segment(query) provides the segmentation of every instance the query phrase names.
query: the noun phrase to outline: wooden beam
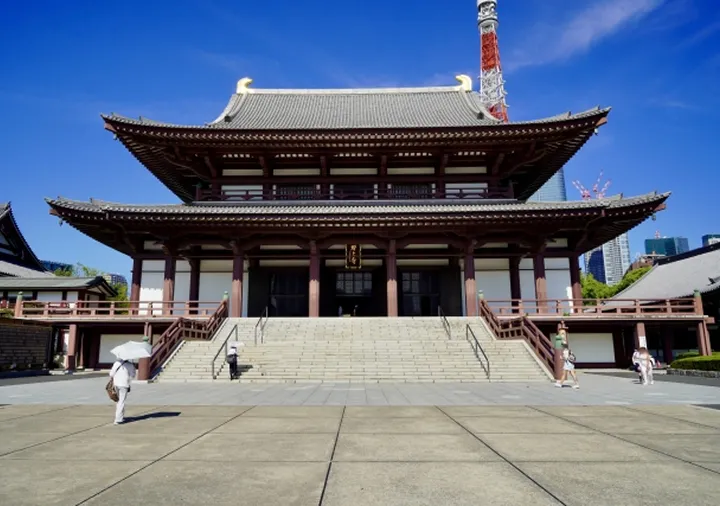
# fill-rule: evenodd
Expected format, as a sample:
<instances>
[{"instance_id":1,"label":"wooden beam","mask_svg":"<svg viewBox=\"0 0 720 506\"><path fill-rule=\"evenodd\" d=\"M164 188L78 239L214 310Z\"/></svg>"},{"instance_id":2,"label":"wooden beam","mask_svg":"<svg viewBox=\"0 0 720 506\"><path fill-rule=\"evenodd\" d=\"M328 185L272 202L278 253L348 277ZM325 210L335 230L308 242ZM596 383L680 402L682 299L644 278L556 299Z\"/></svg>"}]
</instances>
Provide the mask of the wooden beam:
<instances>
[{"instance_id":1,"label":"wooden beam","mask_svg":"<svg viewBox=\"0 0 720 506\"><path fill-rule=\"evenodd\" d=\"M209 169L211 177L214 179L218 177L218 171L212 161L210 157L210 156L207 155L203 157L204 162L207 168Z\"/></svg>"},{"instance_id":2,"label":"wooden beam","mask_svg":"<svg viewBox=\"0 0 720 506\"><path fill-rule=\"evenodd\" d=\"M329 172L328 159L327 155L321 155L320 157L320 161L321 177L327 177L329 176Z\"/></svg>"},{"instance_id":3,"label":"wooden beam","mask_svg":"<svg viewBox=\"0 0 720 506\"><path fill-rule=\"evenodd\" d=\"M272 171L270 165L270 164L266 155L262 155L258 156L258 162L263 172L263 178L267 178L271 176L272 175Z\"/></svg>"},{"instance_id":4,"label":"wooden beam","mask_svg":"<svg viewBox=\"0 0 720 506\"><path fill-rule=\"evenodd\" d=\"M506 154L504 153L499 153L495 158L490 171L491 175L496 176L499 174L499 170L505 158Z\"/></svg>"}]
</instances>

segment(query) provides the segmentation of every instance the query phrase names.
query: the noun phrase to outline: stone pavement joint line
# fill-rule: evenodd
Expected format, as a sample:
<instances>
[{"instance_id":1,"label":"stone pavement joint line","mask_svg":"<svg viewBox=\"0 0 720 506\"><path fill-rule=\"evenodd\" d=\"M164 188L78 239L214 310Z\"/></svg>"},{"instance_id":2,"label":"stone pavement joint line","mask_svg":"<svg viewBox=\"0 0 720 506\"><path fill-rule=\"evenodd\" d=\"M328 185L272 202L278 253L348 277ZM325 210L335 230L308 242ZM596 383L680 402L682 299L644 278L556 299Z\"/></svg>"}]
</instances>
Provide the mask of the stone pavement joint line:
<instances>
[{"instance_id":1,"label":"stone pavement joint line","mask_svg":"<svg viewBox=\"0 0 720 506\"><path fill-rule=\"evenodd\" d=\"M77 506L84 504L111 488L116 486L122 482L127 480L146 469L152 465L166 458L179 451L208 434L237 418L253 408L250 406L249 408L236 416L214 428L207 431L201 434L187 443L171 451L159 458L143 467L113 483L86 499L80 502Z\"/></svg>"}]
</instances>

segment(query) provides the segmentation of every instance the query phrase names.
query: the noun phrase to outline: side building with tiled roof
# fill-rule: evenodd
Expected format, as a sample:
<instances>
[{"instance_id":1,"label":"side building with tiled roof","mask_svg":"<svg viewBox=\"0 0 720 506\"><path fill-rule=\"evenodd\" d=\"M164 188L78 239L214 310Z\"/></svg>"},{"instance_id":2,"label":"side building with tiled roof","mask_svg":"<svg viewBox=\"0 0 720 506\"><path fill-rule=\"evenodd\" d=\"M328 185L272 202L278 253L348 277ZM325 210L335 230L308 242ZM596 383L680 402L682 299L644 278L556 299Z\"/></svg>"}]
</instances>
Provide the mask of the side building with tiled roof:
<instances>
[{"instance_id":1,"label":"side building with tiled roof","mask_svg":"<svg viewBox=\"0 0 720 506\"><path fill-rule=\"evenodd\" d=\"M130 300L163 303L217 301L227 292L232 317L286 316L313 317L353 313L360 316L400 316L477 315L480 296L500 312L560 315L581 302L578 256L628 231L663 208L669 193L650 193L636 197L579 202L527 202L528 198L553 176L607 121L609 108L595 108L576 114L567 113L534 121L500 122L484 108L468 76L458 76L459 85L421 88L302 90L255 89L248 78L239 81L225 108L209 124L180 125L144 118L103 115L105 126L181 202L161 205L133 205L95 200L48 199L51 212L81 232L133 258ZM613 339L609 334L590 346L612 353Z\"/></svg>"}]
</instances>

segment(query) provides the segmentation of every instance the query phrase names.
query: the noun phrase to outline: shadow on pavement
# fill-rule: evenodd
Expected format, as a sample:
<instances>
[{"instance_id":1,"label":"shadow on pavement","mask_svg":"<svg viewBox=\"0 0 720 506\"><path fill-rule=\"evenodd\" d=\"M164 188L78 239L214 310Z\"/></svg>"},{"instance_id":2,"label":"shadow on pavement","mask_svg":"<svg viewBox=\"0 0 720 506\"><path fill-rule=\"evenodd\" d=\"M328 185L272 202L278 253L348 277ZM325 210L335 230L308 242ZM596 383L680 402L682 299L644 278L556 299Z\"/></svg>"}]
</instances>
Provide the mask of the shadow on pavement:
<instances>
[{"instance_id":1,"label":"shadow on pavement","mask_svg":"<svg viewBox=\"0 0 720 506\"><path fill-rule=\"evenodd\" d=\"M181 412L158 412L154 413L150 413L137 416L129 417L125 417L125 423L130 423L139 422L145 420L160 418L164 418L175 417L180 416Z\"/></svg>"}]
</instances>

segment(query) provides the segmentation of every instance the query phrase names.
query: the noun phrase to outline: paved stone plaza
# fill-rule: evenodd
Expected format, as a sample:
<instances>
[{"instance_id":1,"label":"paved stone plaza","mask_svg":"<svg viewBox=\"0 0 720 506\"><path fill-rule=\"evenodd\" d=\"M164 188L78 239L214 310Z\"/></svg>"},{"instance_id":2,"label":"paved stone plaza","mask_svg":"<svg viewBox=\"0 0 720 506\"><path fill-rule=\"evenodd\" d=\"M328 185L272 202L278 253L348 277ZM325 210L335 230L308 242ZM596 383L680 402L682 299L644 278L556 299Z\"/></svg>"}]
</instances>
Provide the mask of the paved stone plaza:
<instances>
[{"instance_id":1,"label":"paved stone plaza","mask_svg":"<svg viewBox=\"0 0 720 506\"><path fill-rule=\"evenodd\" d=\"M0 425L0 503L4 505L123 505L131 504L296 505L472 505L565 504L569 505L650 504L716 505L720 498L720 410L687 404L693 403L720 404L720 388L665 383L643 388L623 379L585 374L580 392L543 385L474 384L386 385L324 385L136 384L129 400L129 424L112 426L113 407L103 393L104 377L0 387Z\"/></svg>"}]
</instances>

